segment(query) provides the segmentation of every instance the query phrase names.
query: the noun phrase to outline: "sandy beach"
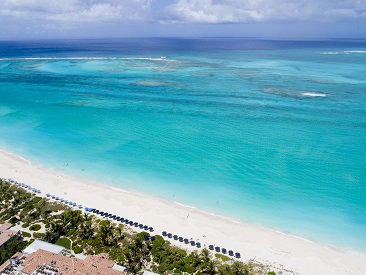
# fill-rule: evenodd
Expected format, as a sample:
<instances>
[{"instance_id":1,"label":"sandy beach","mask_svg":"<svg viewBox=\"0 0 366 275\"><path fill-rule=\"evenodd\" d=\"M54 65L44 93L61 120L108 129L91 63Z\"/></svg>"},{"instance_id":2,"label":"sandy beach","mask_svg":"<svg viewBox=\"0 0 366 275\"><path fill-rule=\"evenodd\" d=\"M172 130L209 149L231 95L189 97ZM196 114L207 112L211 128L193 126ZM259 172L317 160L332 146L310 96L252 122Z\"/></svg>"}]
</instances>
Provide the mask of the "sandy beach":
<instances>
[{"instance_id":1,"label":"sandy beach","mask_svg":"<svg viewBox=\"0 0 366 275\"><path fill-rule=\"evenodd\" d=\"M203 212L198 209L181 205L158 198L128 191L120 190L92 182L67 176L50 168L41 167L11 153L0 150L0 177L13 179L28 184L42 191L42 197L48 193L53 194L86 207L92 207L130 219L154 227L154 233L161 234L163 230L198 241L205 245L212 244L239 252L243 261L253 259L257 262L272 266L275 270L282 269L284 274L366 274L366 254L342 250L337 248L319 244L306 240L257 226L238 222ZM189 245L183 245L177 241L169 239L172 243L188 249Z\"/></svg>"}]
</instances>

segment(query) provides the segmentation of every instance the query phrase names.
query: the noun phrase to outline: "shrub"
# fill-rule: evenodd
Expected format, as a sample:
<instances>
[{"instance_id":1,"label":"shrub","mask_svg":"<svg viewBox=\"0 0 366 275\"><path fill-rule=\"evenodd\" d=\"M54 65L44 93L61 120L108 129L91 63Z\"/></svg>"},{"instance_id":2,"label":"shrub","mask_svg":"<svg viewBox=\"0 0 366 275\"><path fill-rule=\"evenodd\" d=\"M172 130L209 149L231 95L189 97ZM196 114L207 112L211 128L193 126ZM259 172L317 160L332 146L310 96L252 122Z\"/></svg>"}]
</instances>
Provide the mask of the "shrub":
<instances>
[{"instance_id":1,"label":"shrub","mask_svg":"<svg viewBox=\"0 0 366 275\"><path fill-rule=\"evenodd\" d=\"M28 223L24 223L22 226L22 228L26 228L30 225Z\"/></svg>"},{"instance_id":2,"label":"shrub","mask_svg":"<svg viewBox=\"0 0 366 275\"><path fill-rule=\"evenodd\" d=\"M273 271L271 271L266 274L268 275L275 275L277 274Z\"/></svg>"},{"instance_id":3,"label":"shrub","mask_svg":"<svg viewBox=\"0 0 366 275\"><path fill-rule=\"evenodd\" d=\"M75 254L79 254L83 252L83 248L79 246L77 246L73 248L73 250Z\"/></svg>"},{"instance_id":4,"label":"shrub","mask_svg":"<svg viewBox=\"0 0 366 275\"><path fill-rule=\"evenodd\" d=\"M22 236L25 237L29 237L27 238L31 237L31 234L27 232L22 232Z\"/></svg>"},{"instance_id":5,"label":"shrub","mask_svg":"<svg viewBox=\"0 0 366 275\"><path fill-rule=\"evenodd\" d=\"M45 234L43 233L34 232L33 235L34 238L37 239L43 239Z\"/></svg>"},{"instance_id":6,"label":"shrub","mask_svg":"<svg viewBox=\"0 0 366 275\"><path fill-rule=\"evenodd\" d=\"M41 226L39 224L35 224L29 227L31 228L28 228L32 231L37 231L41 229Z\"/></svg>"},{"instance_id":7,"label":"shrub","mask_svg":"<svg viewBox=\"0 0 366 275\"><path fill-rule=\"evenodd\" d=\"M220 259L225 262L230 260L230 258L228 256L217 253L215 255L216 258Z\"/></svg>"},{"instance_id":8,"label":"shrub","mask_svg":"<svg viewBox=\"0 0 366 275\"><path fill-rule=\"evenodd\" d=\"M11 224L15 224L19 221L18 220L17 218L13 216L9 221Z\"/></svg>"},{"instance_id":9,"label":"shrub","mask_svg":"<svg viewBox=\"0 0 366 275\"><path fill-rule=\"evenodd\" d=\"M36 197L30 202L33 204L37 203L43 198L39 197Z\"/></svg>"}]
</instances>

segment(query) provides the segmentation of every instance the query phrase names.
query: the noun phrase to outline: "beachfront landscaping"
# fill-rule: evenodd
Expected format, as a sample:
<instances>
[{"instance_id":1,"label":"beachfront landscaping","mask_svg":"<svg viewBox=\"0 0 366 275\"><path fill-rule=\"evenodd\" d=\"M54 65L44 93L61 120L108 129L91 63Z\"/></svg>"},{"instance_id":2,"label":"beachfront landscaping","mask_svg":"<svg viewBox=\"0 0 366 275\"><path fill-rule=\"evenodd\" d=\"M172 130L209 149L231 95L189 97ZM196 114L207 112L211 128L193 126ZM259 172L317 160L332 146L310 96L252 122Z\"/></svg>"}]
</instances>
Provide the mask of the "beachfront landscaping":
<instances>
[{"instance_id":1,"label":"beachfront landscaping","mask_svg":"<svg viewBox=\"0 0 366 275\"><path fill-rule=\"evenodd\" d=\"M20 228L23 236L27 241L31 241L30 236L49 242L58 244L68 249L71 253L98 254L103 252L108 253L111 259L126 267L129 272L135 274L146 268L160 274L223 274L227 275L234 274L263 274L264 267L258 264L241 262L220 254L213 255L206 248L190 252L172 245L161 236L157 235L152 236L147 232L134 232L131 227L108 220L102 220L94 216L42 197L38 197L16 185L0 180L0 223L9 222Z\"/></svg>"}]
</instances>

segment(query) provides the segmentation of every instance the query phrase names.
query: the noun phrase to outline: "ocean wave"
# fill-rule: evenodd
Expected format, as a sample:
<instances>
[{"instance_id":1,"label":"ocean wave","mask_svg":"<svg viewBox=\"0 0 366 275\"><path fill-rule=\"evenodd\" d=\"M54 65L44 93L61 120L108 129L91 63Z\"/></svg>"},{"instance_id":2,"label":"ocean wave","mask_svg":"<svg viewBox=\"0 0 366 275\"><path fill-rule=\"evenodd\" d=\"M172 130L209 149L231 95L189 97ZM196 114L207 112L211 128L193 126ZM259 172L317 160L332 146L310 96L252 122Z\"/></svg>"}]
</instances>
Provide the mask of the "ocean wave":
<instances>
[{"instance_id":1,"label":"ocean wave","mask_svg":"<svg viewBox=\"0 0 366 275\"><path fill-rule=\"evenodd\" d=\"M186 205L175 201L172 203L174 203L180 206L186 208L195 209L197 208L192 206Z\"/></svg>"},{"instance_id":2,"label":"ocean wave","mask_svg":"<svg viewBox=\"0 0 366 275\"><path fill-rule=\"evenodd\" d=\"M338 52L333 52L329 51L331 52L320 52L320 54L325 55L337 55L342 53Z\"/></svg>"},{"instance_id":3,"label":"ocean wave","mask_svg":"<svg viewBox=\"0 0 366 275\"><path fill-rule=\"evenodd\" d=\"M344 51L344 53L366 53L366 51L364 50L354 50L350 51Z\"/></svg>"},{"instance_id":4,"label":"ocean wave","mask_svg":"<svg viewBox=\"0 0 366 275\"><path fill-rule=\"evenodd\" d=\"M310 97L327 97L327 94L321 93L307 92L302 93L303 96Z\"/></svg>"},{"instance_id":5,"label":"ocean wave","mask_svg":"<svg viewBox=\"0 0 366 275\"><path fill-rule=\"evenodd\" d=\"M179 62L178 60L172 59L168 59L165 57L25 57L21 58L0 58L1 61L5 61L30 60L59 60L139 60L156 61L175 62Z\"/></svg>"}]
</instances>

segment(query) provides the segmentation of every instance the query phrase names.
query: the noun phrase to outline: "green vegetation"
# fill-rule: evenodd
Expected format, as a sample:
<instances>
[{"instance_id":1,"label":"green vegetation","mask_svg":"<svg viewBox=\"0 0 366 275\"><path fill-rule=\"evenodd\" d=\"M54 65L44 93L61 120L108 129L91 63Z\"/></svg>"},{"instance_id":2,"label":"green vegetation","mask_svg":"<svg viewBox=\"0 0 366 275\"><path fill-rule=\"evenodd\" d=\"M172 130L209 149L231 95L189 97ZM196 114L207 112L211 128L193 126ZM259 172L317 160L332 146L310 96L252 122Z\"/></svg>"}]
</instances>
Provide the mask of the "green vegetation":
<instances>
[{"instance_id":1,"label":"green vegetation","mask_svg":"<svg viewBox=\"0 0 366 275\"><path fill-rule=\"evenodd\" d=\"M31 226L30 225L29 230L34 231L38 231L42 228L41 227L39 224L35 224Z\"/></svg>"},{"instance_id":2,"label":"green vegetation","mask_svg":"<svg viewBox=\"0 0 366 275\"><path fill-rule=\"evenodd\" d=\"M272 271L271 271L266 274L268 275L276 275L276 273Z\"/></svg>"},{"instance_id":3,"label":"green vegetation","mask_svg":"<svg viewBox=\"0 0 366 275\"><path fill-rule=\"evenodd\" d=\"M55 244L58 245L65 247L65 248L70 250L71 248L71 243L70 239L66 238L59 238L56 242Z\"/></svg>"},{"instance_id":4,"label":"green vegetation","mask_svg":"<svg viewBox=\"0 0 366 275\"><path fill-rule=\"evenodd\" d=\"M14 238L11 240L4 246L0 249L0 265L2 264L17 252L21 251L27 246L27 242L25 242L17 238Z\"/></svg>"},{"instance_id":5,"label":"green vegetation","mask_svg":"<svg viewBox=\"0 0 366 275\"><path fill-rule=\"evenodd\" d=\"M79 246L75 246L73 249L73 250L75 254L79 254L83 252L83 248L82 248Z\"/></svg>"},{"instance_id":6,"label":"green vegetation","mask_svg":"<svg viewBox=\"0 0 366 275\"><path fill-rule=\"evenodd\" d=\"M216 253L215 256L217 259L220 259L225 262L228 261L230 261L230 257L227 256L222 254Z\"/></svg>"},{"instance_id":7,"label":"green vegetation","mask_svg":"<svg viewBox=\"0 0 366 275\"><path fill-rule=\"evenodd\" d=\"M173 246L157 234L155 242L145 236L148 232L134 233L125 229L124 225L114 223L108 220L101 220L94 216L83 213L56 202L51 202L45 198L35 197L19 187L0 180L0 221L4 222L15 217L24 223L23 226L35 231L40 230L40 223L45 224L46 229L45 233L34 232L33 237L71 249L71 240L74 253L94 254L108 253L111 259L126 267L128 272L135 274L146 268L161 274L185 274L208 275L214 274L225 275L236 275L263 274L263 267L252 263L245 263L231 259L224 255L218 254L214 256L206 249L189 253L185 250ZM22 235L29 237L29 232Z\"/></svg>"},{"instance_id":8,"label":"green vegetation","mask_svg":"<svg viewBox=\"0 0 366 275\"><path fill-rule=\"evenodd\" d=\"M25 237L31 237L31 234L27 232L22 232L22 236Z\"/></svg>"}]
</instances>

